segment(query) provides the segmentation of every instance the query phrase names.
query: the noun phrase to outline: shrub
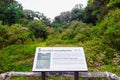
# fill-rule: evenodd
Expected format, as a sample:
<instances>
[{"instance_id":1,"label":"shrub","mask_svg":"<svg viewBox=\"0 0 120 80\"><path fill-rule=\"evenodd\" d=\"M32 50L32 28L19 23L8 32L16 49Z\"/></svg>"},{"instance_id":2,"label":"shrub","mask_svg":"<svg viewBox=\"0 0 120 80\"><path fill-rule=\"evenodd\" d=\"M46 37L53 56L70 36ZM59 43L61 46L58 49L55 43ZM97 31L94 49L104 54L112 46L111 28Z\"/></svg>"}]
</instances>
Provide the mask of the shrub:
<instances>
[{"instance_id":1,"label":"shrub","mask_svg":"<svg viewBox=\"0 0 120 80\"><path fill-rule=\"evenodd\" d=\"M33 20L35 21L31 21L27 26L33 33L34 34L36 38L44 38L44 40L47 36L46 27L46 25L41 21Z\"/></svg>"},{"instance_id":2,"label":"shrub","mask_svg":"<svg viewBox=\"0 0 120 80\"><path fill-rule=\"evenodd\" d=\"M30 41L33 36L30 36L31 32L27 29L23 27L21 27L17 24L15 25L13 25L9 27L8 26L4 26L0 25L0 48L1 48L14 44L23 44L27 42L28 41Z\"/></svg>"},{"instance_id":3,"label":"shrub","mask_svg":"<svg viewBox=\"0 0 120 80\"><path fill-rule=\"evenodd\" d=\"M105 19L96 26L99 27L99 31L98 32L100 36L102 35L104 40L106 43L107 44L112 47L119 50L120 52L120 46L119 48L120 44L120 9L115 9L117 10L110 11L108 15L104 18Z\"/></svg>"}]
</instances>

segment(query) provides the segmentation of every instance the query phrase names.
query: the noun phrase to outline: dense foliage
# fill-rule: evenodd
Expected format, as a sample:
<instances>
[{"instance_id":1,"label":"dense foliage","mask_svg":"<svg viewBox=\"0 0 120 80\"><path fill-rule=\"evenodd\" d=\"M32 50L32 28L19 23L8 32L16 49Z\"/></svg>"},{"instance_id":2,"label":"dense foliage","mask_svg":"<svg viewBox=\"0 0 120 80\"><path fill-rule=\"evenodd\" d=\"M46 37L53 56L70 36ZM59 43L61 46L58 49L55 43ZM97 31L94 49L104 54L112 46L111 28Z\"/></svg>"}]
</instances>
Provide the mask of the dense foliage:
<instances>
[{"instance_id":1,"label":"dense foliage","mask_svg":"<svg viewBox=\"0 0 120 80\"><path fill-rule=\"evenodd\" d=\"M21 26L16 24L9 27L8 26L4 26L0 24L0 48L4 48L4 47L15 44L24 44L28 42L26 41L31 41L31 40L33 36L30 37L31 34L29 30L25 28L19 27Z\"/></svg>"},{"instance_id":2,"label":"dense foliage","mask_svg":"<svg viewBox=\"0 0 120 80\"><path fill-rule=\"evenodd\" d=\"M0 20L2 20L2 24L5 25L3 24L7 24L11 25L17 22L21 17L22 12L22 8L21 3L20 5L17 1L13 0L0 0Z\"/></svg>"},{"instance_id":3,"label":"dense foliage","mask_svg":"<svg viewBox=\"0 0 120 80\"><path fill-rule=\"evenodd\" d=\"M46 16L45 17L42 13L29 10L23 10L21 6L20 8L18 5L19 4L17 1L13 0L13 4L8 1L10 0L3 0L5 1L0 1L0 12L1 10L0 17L0 21L1 19L0 26L0 73L14 70L17 71L31 71L34 55L35 47L40 46L80 46L84 47L89 71L109 71L117 74L120 75L119 70L120 72L120 1L118 0L89 0L86 8L82 8L82 4L77 4L71 11L63 12L58 16L56 16L52 23ZM9 18L5 17L9 13L11 14Z\"/></svg>"},{"instance_id":4,"label":"dense foliage","mask_svg":"<svg viewBox=\"0 0 120 80\"><path fill-rule=\"evenodd\" d=\"M41 21L33 20L35 21L31 21L27 26L33 33L36 38L44 38L45 39L47 35L46 28L45 30L46 25Z\"/></svg>"}]
</instances>

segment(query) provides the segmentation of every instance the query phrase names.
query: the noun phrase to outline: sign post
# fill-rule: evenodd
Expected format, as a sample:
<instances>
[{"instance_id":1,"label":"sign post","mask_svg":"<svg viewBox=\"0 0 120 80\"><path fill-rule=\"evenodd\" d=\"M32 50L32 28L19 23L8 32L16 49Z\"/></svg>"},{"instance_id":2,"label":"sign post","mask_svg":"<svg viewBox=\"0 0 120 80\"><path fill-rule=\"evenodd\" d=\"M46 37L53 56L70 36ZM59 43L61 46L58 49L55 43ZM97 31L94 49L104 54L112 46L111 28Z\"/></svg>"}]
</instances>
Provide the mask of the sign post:
<instances>
[{"instance_id":1,"label":"sign post","mask_svg":"<svg viewBox=\"0 0 120 80\"><path fill-rule=\"evenodd\" d=\"M74 80L79 80L79 72L74 72Z\"/></svg>"},{"instance_id":2,"label":"sign post","mask_svg":"<svg viewBox=\"0 0 120 80\"><path fill-rule=\"evenodd\" d=\"M42 80L46 80L46 77L45 72L42 72Z\"/></svg>"},{"instance_id":3,"label":"sign post","mask_svg":"<svg viewBox=\"0 0 120 80\"><path fill-rule=\"evenodd\" d=\"M35 56L34 60L33 71L38 72L36 71L41 72L42 72L42 77L43 79L41 80L45 80L45 72L48 71L46 72L57 71L71 72L75 72L74 75L74 79L77 80L78 80L78 72L83 71L81 72L85 71L89 71L88 70L85 57L83 48L81 47L37 47L36 50Z\"/></svg>"}]
</instances>

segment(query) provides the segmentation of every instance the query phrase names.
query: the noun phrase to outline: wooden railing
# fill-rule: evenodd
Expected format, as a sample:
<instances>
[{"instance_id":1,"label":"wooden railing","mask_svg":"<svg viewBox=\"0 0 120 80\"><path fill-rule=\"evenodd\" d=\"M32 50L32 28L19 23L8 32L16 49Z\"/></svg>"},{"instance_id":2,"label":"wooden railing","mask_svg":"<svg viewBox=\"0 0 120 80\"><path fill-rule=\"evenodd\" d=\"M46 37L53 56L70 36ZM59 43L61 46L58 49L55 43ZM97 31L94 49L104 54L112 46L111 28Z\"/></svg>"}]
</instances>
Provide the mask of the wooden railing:
<instances>
[{"instance_id":1,"label":"wooden railing","mask_svg":"<svg viewBox=\"0 0 120 80\"><path fill-rule=\"evenodd\" d=\"M110 72L79 72L78 75L79 73L79 77L84 78L105 78L109 80L120 80L120 76L119 78L117 75ZM41 72L15 72L11 71L13 72L8 72L0 74L0 80L10 80L11 77L24 77L37 76L41 76ZM65 75L70 76L69 72L67 73L68 72L63 72L62 75L67 76ZM51 75L51 73L47 74L50 75Z\"/></svg>"}]
</instances>

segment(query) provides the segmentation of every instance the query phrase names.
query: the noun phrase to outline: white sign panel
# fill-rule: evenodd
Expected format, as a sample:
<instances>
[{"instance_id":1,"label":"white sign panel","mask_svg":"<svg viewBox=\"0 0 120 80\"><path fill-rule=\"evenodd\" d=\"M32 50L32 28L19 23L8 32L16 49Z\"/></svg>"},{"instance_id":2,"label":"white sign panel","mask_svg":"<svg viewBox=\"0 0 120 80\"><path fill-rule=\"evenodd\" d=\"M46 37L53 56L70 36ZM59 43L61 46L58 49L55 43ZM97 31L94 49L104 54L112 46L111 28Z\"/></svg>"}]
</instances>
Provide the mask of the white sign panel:
<instances>
[{"instance_id":1,"label":"white sign panel","mask_svg":"<svg viewBox=\"0 0 120 80\"><path fill-rule=\"evenodd\" d=\"M33 67L33 71L88 71L88 70L85 57L83 48L81 47L37 47L36 50L34 61Z\"/></svg>"}]
</instances>

